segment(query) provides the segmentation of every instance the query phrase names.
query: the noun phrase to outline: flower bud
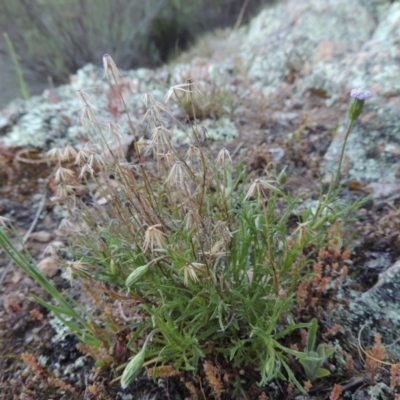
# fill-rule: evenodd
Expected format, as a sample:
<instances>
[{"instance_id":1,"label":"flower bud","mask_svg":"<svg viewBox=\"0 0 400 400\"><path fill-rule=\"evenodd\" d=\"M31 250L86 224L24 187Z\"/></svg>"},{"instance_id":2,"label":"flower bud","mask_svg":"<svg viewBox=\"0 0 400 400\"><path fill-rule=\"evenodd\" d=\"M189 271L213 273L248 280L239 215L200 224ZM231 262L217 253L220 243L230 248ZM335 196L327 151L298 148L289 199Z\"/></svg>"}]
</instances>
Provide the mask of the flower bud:
<instances>
[{"instance_id":1,"label":"flower bud","mask_svg":"<svg viewBox=\"0 0 400 400\"><path fill-rule=\"evenodd\" d=\"M147 273L149 269L149 265L145 265L137 268L128 276L125 283L128 288L134 285Z\"/></svg>"},{"instance_id":2,"label":"flower bud","mask_svg":"<svg viewBox=\"0 0 400 400\"><path fill-rule=\"evenodd\" d=\"M349 107L349 117L351 122L354 122L360 115L363 109L364 105L365 99L371 97L371 92L366 90L357 89L353 89L350 94L353 99L352 100Z\"/></svg>"},{"instance_id":3,"label":"flower bud","mask_svg":"<svg viewBox=\"0 0 400 400\"><path fill-rule=\"evenodd\" d=\"M137 377L141 370L145 360L145 354L146 346L144 346L137 355L133 357L125 368L121 378L121 385L123 389L127 388Z\"/></svg>"},{"instance_id":4,"label":"flower bud","mask_svg":"<svg viewBox=\"0 0 400 400\"><path fill-rule=\"evenodd\" d=\"M278 182L282 185L286 183L287 181L286 166L280 173L278 177L277 178Z\"/></svg>"},{"instance_id":5,"label":"flower bud","mask_svg":"<svg viewBox=\"0 0 400 400\"><path fill-rule=\"evenodd\" d=\"M149 333L142 348L131 360L125 368L120 381L121 385L123 389L127 388L138 376L143 366L145 359L145 352L148 344L152 339L152 338L157 331L157 328Z\"/></svg>"}]
</instances>

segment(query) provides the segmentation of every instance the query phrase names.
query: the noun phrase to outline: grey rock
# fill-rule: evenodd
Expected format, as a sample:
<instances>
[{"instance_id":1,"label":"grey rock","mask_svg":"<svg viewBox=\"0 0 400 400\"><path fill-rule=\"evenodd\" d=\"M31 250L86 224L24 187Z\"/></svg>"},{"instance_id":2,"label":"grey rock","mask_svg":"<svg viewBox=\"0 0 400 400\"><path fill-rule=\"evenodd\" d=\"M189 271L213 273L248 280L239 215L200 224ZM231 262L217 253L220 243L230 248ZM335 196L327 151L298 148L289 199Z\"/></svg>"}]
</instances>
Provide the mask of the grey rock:
<instances>
[{"instance_id":1,"label":"grey rock","mask_svg":"<svg viewBox=\"0 0 400 400\"><path fill-rule=\"evenodd\" d=\"M400 56L400 3L382 0L336 1L331 0L309 1L288 0L264 10L249 26L239 54L249 68L249 75L254 87L261 89L266 98L285 92L285 84L290 83L292 94L296 102L301 104L311 93L320 93L328 107L336 103L346 103L351 89L355 87L371 89L374 98L367 102L362 116L354 127L349 140L346 155L350 162L348 178L368 181L381 180L387 182L394 182L399 171L400 129L400 79L400 65L398 61ZM323 171L327 173L334 171L338 162L343 138L347 125L347 116L343 115L339 120L338 132L326 154Z\"/></svg>"},{"instance_id":2,"label":"grey rock","mask_svg":"<svg viewBox=\"0 0 400 400\"><path fill-rule=\"evenodd\" d=\"M400 260L379 275L378 282L369 290L361 294L358 292L350 293L346 293L346 297L350 299L347 307L339 310L337 316L339 322L344 330L350 331L355 338L359 338L363 347L370 347L373 343L374 336L377 332L382 336L382 344L388 347L388 352L392 354L397 358L400 357L400 342L398 342L398 328L400 325L400 315L399 311L400 297Z\"/></svg>"}]
</instances>

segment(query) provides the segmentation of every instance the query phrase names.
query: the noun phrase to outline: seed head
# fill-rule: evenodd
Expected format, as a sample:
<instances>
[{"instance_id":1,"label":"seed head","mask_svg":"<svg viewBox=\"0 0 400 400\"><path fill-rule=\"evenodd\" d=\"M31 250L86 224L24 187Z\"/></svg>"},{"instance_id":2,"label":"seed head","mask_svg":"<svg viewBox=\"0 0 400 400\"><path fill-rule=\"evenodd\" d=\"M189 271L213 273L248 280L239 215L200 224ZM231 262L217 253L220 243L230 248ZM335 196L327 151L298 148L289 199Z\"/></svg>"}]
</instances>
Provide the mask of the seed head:
<instances>
[{"instance_id":1,"label":"seed head","mask_svg":"<svg viewBox=\"0 0 400 400\"><path fill-rule=\"evenodd\" d=\"M188 173L184 165L181 161L177 161L172 167L170 172L165 182L167 184L169 184L186 192L188 188L187 183L189 178L190 178Z\"/></svg>"},{"instance_id":2,"label":"seed head","mask_svg":"<svg viewBox=\"0 0 400 400\"><path fill-rule=\"evenodd\" d=\"M63 154L61 149L57 148L53 148L47 152L46 155L50 160L55 161L62 161L63 159Z\"/></svg>"},{"instance_id":3,"label":"seed head","mask_svg":"<svg viewBox=\"0 0 400 400\"><path fill-rule=\"evenodd\" d=\"M216 165L218 165L223 166L229 164L227 163L232 163L232 160L229 151L225 148L223 148L218 154L217 158L216 159Z\"/></svg>"},{"instance_id":4,"label":"seed head","mask_svg":"<svg viewBox=\"0 0 400 400\"><path fill-rule=\"evenodd\" d=\"M157 224L152 226L151 226L146 230L145 235L143 246L142 249L144 253L148 250L153 251L159 249L161 249L165 247L165 234L159 229L157 229L163 226L161 224Z\"/></svg>"},{"instance_id":5,"label":"seed head","mask_svg":"<svg viewBox=\"0 0 400 400\"><path fill-rule=\"evenodd\" d=\"M85 164L81 169L81 171L79 175L79 180L83 180L84 179L86 175L90 175L93 179L94 175L94 171L95 172L93 168L89 164Z\"/></svg>"},{"instance_id":6,"label":"seed head","mask_svg":"<svg viewBox=\"0 0 400 400\"><path fill-rule=\"evenodd\" d=\"M251 197L252 197L256 192L258 197L258 201L264 197L264 189L274 190L272 191L280 190L275 186L273 185L277 183L277 182L273 180L257 179L251 184L251 185L247 193L246 192L245 200L247 200Z\"/></svg>"},{"instance_id":7,"label":"seed head","mask_svg":"<svg viewBox=\"0 0 400 400\"><path fill-rule=\"evenodd\" d=\"M78 152L75 159L75 163L79 165L85 164L90 156L93 154L97 153L96 152L95 148L90 143L86 143L84 147L80 150Z\"/></svg>"},{"instance_id":8,"label":"seed head","mask_svg":"<svg viewBox=\"0 0 400 400\"><path fill-rule=\"evenodd\" d=\"M63 218L60 223L58 228L60 231L69 232L73 231L75 228L74 224L69 220L67 218Z\"/></svg>"},{"instance_id":9,"label":"seed head","mask_svg":"<svg viewBox=\"0 0 400 400\"><path fill-rule=\"evenodd\" d=\"M172 167L174 163L176 163L178 161L177 157L175 153L169 151L169 152L166 153L164 157L165 157L165 160L168 166L168 167Z\"/></svg>"},{"instance_id":10,"label":"seed head","mask_svg":"<svg viewBox=\"0 0 400 400\"><path fill-rule=\"evenodd\" d=\"M201 263L192 262L187 264L183 267L184 275L184 285L188 287L189 281L189 277L193 282L198 282L199 280L198 274L204 272L204 267L205 269L206 265Z\"/></svg>"},{"instance_id":11,"label":"seed head","mask_svg":"<svg viewBox=\"0 0 400 400\"><path fill-rule=\"evenodd\" d=\"M67 145L64 150L62 157L62 161L70 161L71 159L75 159L77 155L77 151L70 145Z\"/></svg>"},{"instance_id":12,"label":"seed head","mask_svg":"<svg viewBox=\"0 0 400 400\"><path fill-rule=\"evenodd\" d=\"M67 185L62 182L57 186L57 191L56 196L51 199L54 201L59 201L67 199L70 195L74 193L75 187L71 185Z\"/></svg>"},{"instance_id":13,"label":"seed head","mask_svg":"<svg viewBox=\"0 0 400 400\"><path fill-rule=\"evenodd\" d=\"M226 242L230 242L231 239L233 235L232 234L226 221L218 221L215 226L213 232L217 237L221 238Z\"/></svg>"},{"instance_id":14,"label":"seed head","mask_svg":"<svg viewBox=\"0 0 400 400\"><path fill-rule=\"evenodd\" d=\"M75 174L74 171L70 170L71 169L65 168L60 166L57 170L55 174L55 180L57 183L64 182L64 183L71 182L71 181Z\"/></svg>"},{"instance_id":15,"label":"seed head","mask_svg":"<svg viewBox=\"0 0 400 400\"><path fill-rule=\"evenodd\" d=\"M199 159L200 152L199 148L191 144L190 144L185 156L185 160L188 161L194 162L194 161Z\"/></svg>"},{"instance_id":16,"label":"seed head","mask_svg":"<svg viewBox=\"0 0 400 400\"><path fill-rule=\"evenodd\" d=\"M184 218L183 223L184 226L187 231L189 231L193 229L198 227L197 218L193 211L194 210L189 210Z\"/></svg>"},{"instance_id":17,"label":"seed head","mask_svg":"<svg viewBox=\"0 0 400 400\"><path fill-rule=\"evenodd\" d=\"M118 83L118 79L121 75L114 61L111 57L110 55L106 54L103 57L103 61L104 73L103 78L111 75L116 82Z\"/></svg>"},{"instance_id":18,"label":"seed head","mask_svg":"<svg viewBox=\"0 0 400 400\"><path fill-rule=\"evenodd\" d=\"M170 141L171 133L171 132L162 126L157 126L159 127L154 128L152 132L151 140L154 144L154 148L155 147L158 154L164 154L170 149L171 145Z\"/></svg>"}]
</instances>

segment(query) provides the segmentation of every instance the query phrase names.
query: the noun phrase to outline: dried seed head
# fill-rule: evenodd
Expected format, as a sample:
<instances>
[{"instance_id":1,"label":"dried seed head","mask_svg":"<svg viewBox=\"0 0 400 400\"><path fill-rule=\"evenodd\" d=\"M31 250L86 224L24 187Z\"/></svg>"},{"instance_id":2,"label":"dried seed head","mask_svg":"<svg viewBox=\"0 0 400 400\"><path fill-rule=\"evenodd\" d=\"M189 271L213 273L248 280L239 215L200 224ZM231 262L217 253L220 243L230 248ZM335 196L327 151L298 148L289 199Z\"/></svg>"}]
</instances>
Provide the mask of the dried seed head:
<instances>
[{"instance_id":1,"label":"dried seed head","mask_svg":"<svg viewBox=\"0 0 400 400\"><path fill-rule=\"evenodd\" d=\"M84 124L87 122L85 121L88 121L94 124L98 123L97 122L97 120L93 110L94 108L89 104L85 104L82 109L81 113L79 117L79 122L84 126L88 126Z\"/></svg>"},{"instance_id":2,"label":"dried seed head","mask_svg":"<svg viewBox=\"0 0 400 400\"><path fill-rule=\"evenodd\" d=\"M275 186L273 185L277 183L277 182L273 180L257 179L251 184L251 185L245 196L245 200L247 200L252 197L256 193L257 193L258 201L265 197L264 190L265 189L266 189L274 191L280 190Z\"/></svg>"},{"instance_id":3,"label":"dried seed head","mask_svg":"<svg viewBox=\"0 0 400 400\"><path fill-rule=\"evenodd\" d=\"M114 80L118 83L118 79L121 75L113 59L112 59L110 55L106 54L103 57L103 61L104 73L103 78L105 77L112 76Z\"/></svg>"},{"instance_id":4,"label":"dried seed head","mask_svg":"<svg viewBox=\"0 0 400 400\"><path fill-rule=\"evenodd\" d=\"M79 123L85 127L86 121L90 121L92 123L97 123L97 121L93 110L96 110L96 106L95 108L89 101L89 95L85 92L82 90L78 90L77 93L78 98L80 99L83 104L83 107L79 117Z\"/></svg>"},{"instance_id":5,"label":"dried seed head","mask_svg":"<svg viewBox=\"0 0 400 400\"><path fill-rule=\"evenodd\" d=\"M44 249L43 254L44 255L48 255L54 258L58 257L60 248L64 247L62 242L52 242Z\"/></svg>"},{"instance_id":6,"label":"dried seed head","mask_svg":"<svg viewBox=\"0 0 400 400\"><path fill-rule=\"evenodd\" d=\"M181 161L177 161L172 167L168 176L165 182L165 183L180 189L181 190L187 192L188 190L188 182L190 178L190 177L184 165Z\"/></svg>"},{"instance_id":7,"label":"dried seed head","mask_svg":"<svg viewBox=\"0 0 400 400\"><path fill-rule=\"evenodd\" d=\"M161 224L157 224L152 226L151 226L146 230L145 235L143 246L142 249L144 253L148 250L153 251L159 249L161 249L165 247L165 234L159 229L157 229L163 226Z\"/></svg>"},{"instance_id":8,"label":"dried seed head","mask_svg":"<svg viewBox=\"0 0 400 400\"><path fill-rule=\"evenodd\" d=\"M204 269L207 265L200 263L199 263L194 262L186 264L183 268L184 274L184 285L188 287L189 281L189 277L193 282L198 282L199 280L198 274L200 273L204 273Z\"/></svg>"},{"instance_id":9,"label":"dried seed head","mask_svg":"<svg viewBox=\"0 0 400 400\"><path fill-rule=\"evenodd\" d=\"M171 144L170 140L171 136L171 132L162 126L157 126L159 127L154 128L152 132L151 140L154 144L154 148L155 147L158 154L164 154L171 148Z\"/></svg>"},{"instance_id":10,"label":"dried seed head","mask_svg":"<svg viewBox=\"0 0 400 400\"><path fill-rule=\"evenodd\" d=\"M108 122L108 127L111 134L114 139L118 142L121 140L122 136L120 132L120 126L117 124L115 124L111 122L109 124Z\"/></svg>"},{"instance_id":11,"label":"dried seed head","mask_svg":"<svg viewBox=\"0 0 400 400\"><path fill-rule=\"evenodd\" d=\"M186 230L189 231L195 228L197 228L198 225L197 224L196 217L193 211L194 210L189 210L186 215L183 221L183 223L185 227Z\"/></svg>"},{"instance_id":12,"label":"dried seed head","mask_svg":"<svg viewBox=\"0 0 400 400\"><path fill-rule=\"evenodd\" d=\"M66 218L63 218L60 223L58 229L61 231L65 231L67 232L75 229L75 227L72 223L71 221Z\"/></svg>"},{"instance_id":13,"label":"dried seed head","mask_svg":"<svg viewBox=\"0 0 400 400\"><path fill-rule=\"evenodd\" d=\"M68 268L69 268L72 276L73 273L87 273L89 272L87 264L81 261L75 261L68 263L67 269Z\"/></svg>"},{"instance_id":14,"label":"dried seed head","mask_svg":"<svg viewBox=\"0 0 400 400\"><path fill-rule=\"evenodd\" d=\"M193 162L199 159L199 152L200 152L199 148L191 144L190 144L185 156L185 160Z\"/></svg>"},{"instance_id":15,"label":"dried seed head","mask_svg":"<svg viewBox=\"0 0 400 400\"><path fill-rule=\"evenodd\" d=\"M77 95L79 99L82 103L87 104L89 101L89 96L87 92L83 90L78 90L77 93Z\"/></svg>"},{"instance_id":16,"label":"dried seed head","mask_svg":"<svg viewBox=\"0 0 400 400\"><path fill-rule=\"evenodd\" d=\"M78 152L75 159L75 163L79 165L85 164L90 156L93 154L97 153L96 152L95 148L89 143L86 143L84 147L80 150Z\"/></svg>"},{"instance_id":17,"label":"dried seed head","mask_svg":"<svg viewBox=\"0 0 400 400\"><path fill-rule=\"evenodd\" d=\"M57 170L55 174L55 180L57 183L64 182L62 183L67 183L72 181L75 175L74 171L70 170L71 169L65 168L60 166Z\"/></svg>"},{"instance_id":18,"label":"dried seed head","mask_svg":"<svg viewBox=\"0 0 400 400\"><path fill-rule=\"evenodd\" d=\"M55 161L59 161L59 162L63 160L63 154L61 149L57 148L53 148L47 152L46 155L49 159Z\"/></svg>"},{"instance_id":19,"label":"dried seed head","mask_svg":"<svg viewBox=\"0 0 400 400\"><path fill-rule=\"evenodd\" d=\"M64 150L62 157L62 161L70 161L71 159L75 159L77 155L77 151L72 147L73 146L67 145Z\"/></svg>"},{"instance_id":20,"label":"dried seed head","mask_svg":"<svg viewBox=\"0 0 400 400\"><path fill-rule=\"evenodd\" d=\"M156 127L161 126L165 124L165 121L161 114L161 112L166 112L166 109L161 105L160 107L160 103L156 103L155 105L148 108L143 118L143 122L146 122L148 127L153 130Z\"/></svg>"},{"instance_id":21,"label":"dried seed head","mask_svg":"<svg viewBox=\"0 0 400 400\"><path fill-rule=\"evenodd\" d=\"M227 163L232 163L232 160L229 151L225 148L223 148L218 154L218 155L216 159L216 165L220 165L223 166L229 164Z\"/></svg>"},{"instance_id":22,"label":"dried seed head","mask_svg":"<svg viewBox=\"0 0 400 400\"><path fill-rule=\"evenodd\" d=\"M86 175L91 175L89 176L94 177L94 172L95 172L93 168L88 164L83 165L83 166L79 175L79 180L83 180L84 179Z\"/></svg>"},{"instance_id":23,"label":"dried seed head","mask_svg":"<svg viewBox=\"0 0 400 400\"><path fill-rule=\"evenodd\" d=\"M147 140L142 137L137 141L137 143L138 149L140 154L148 155L150 151L154 150L154 142L150 141L152 140Z\"/></svg>"},{"instance_id":24,"label":"dried seed head","mask_svg":"<svg viewBox=\"0 0 400 400\"><path fill-rule=\"evenodd\" d=\"M225 221L218 221L215 226L214 229L214 234L218 237L222 238L225 242L230 242L231 239L233 235L229 229L228 223Z\"/></svg>"},{"instance_id":25,"label":"dried seed head","mask_svg":"<svg viewBox=\"0 0 400 400\"><path fill-rule=\"evenodd\" d=\"M75 187L71 185L66 185L65 183L61 182L57 187L57 191L56 196L51 199L54 201L61 201L67 199L70 195L74 193L74 191Z\"/></svg>"},{"instance_id":26,"label":"dried seed head","mask_svg":"<svg viewBox=\"0 0 400 400\"><path fill-rule=\"evenodd\" d=\"M215 257L226 255L227 251L226 250L226 242L222 239L220 239L216 241L211 248L210 253L209 251L210 256Z\"/></svg>"},{"instance_id":27,"label":"dried seed head","mask_svg":"<svg viewBox=\"0 0 400 400\"><path fill-rule=\"evenodd\" d=\"M191 97L196 98L203 96L201 92L198 88L198 87L197 83L193 82L194 81L190 80L189 79L187 83L179 84L176 85L171 87L170 88L167 93L163 100L163 104L167 104L170 99L173 98L179 101L179 93L183 93L187 101L191 101Z\"/></svg>"},{"instance_id":28,"label":"dried seed head","mask_svg":"<svg viewBox=\"0 0 400 400\"><path fill-rule=\"evenodd\" d=\"M171 152L167 152L164 157L165 157L165 160L168 166L169 167L171 168L172 167L174 163L178 162L178 159L175 153Z\"/></svg>"}]
</instances>

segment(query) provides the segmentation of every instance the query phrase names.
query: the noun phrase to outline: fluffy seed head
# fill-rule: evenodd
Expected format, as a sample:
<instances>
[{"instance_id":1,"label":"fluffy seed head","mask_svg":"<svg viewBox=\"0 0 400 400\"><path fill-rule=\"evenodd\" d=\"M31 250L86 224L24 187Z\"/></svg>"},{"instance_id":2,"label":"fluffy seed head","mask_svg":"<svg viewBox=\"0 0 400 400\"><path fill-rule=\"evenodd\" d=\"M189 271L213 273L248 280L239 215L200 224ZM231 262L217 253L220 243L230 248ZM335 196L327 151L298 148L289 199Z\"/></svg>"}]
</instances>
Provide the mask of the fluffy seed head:
<instances>
[{"instance_id":1,"label":"fluffy seed head","mask_svg":"<svg viewBox=\"0 0 400 400\"><path fill-rule=\"evenodd\" d=\"M184 285L188 287L189 281L189 277L193 282L198 282L199 280L198 273L203 273L206 266L205 264L194 262L186 264L183 268L184 274Z\"/></svg>"},{"instance_id":2,"label":"fluffy seed head","mask_svg":"<svg viewBox=\"0 0 400 400\"><path fill-rule=\"evenodd\" d=\"M110 55L106 54L103 57L103 61L104 73L103 78L105 77L112 76L115 81L118 82L118 79L121 75L114 61L111 57Z\"/></svg>"},{"instance_id":3,"label":"fluffy seed head","mask_svg":"<svg viewBox=\"0 0 400 400\"><path fill-rule=\"evenodd\" d=\"M47 152L46 155L50 160L57 161L62 161L63 159L63 154L61 149L57 148L53 148Z\"/></svg>"},{"instance_id":4,"label":"fluffy seed head","mask_svg":"<svg viewBox=\"0 0 400 400\"><path fill-rule=\"evenodd\" d=\"M143 246L142 249L144 253L148 250L153 251L165 247L165 235L159 228L163 226L161 224L157 224L152 226L151 226L146 230L145 235Z\"/></svg>"},{"instance_id":5,"label":"fluffy seed head","mask_svg":"<svg viewBox=\"0 0 400 400\"><path fill-rule=\"evenodd\" d=\"M264 197L264 189L274 190L278 190L276 186L273 185L277 183L277 182L272 180L258 179L256 179L252 184L249 189L247 193L246 192L245 200L247 200L251 197L256 193L257 193L258 199L260 202L260 199Z\"/></svg>"},{"instance_id":6,"label":"fluffy seed head","mask_svg":"<svg viewBox=\"0 0 400 400\"><path fill-rule=\"evenodd\" d=\"M218 154L217 158L216 159L216 165L222 165L220 166L227 165L228 163L232 163L232 160L229 151L225 148L223 148Z\"/></svg>"},{"instance_id":7,"label":"fluffy seed head","mask_svg":"<svg viewBox=\"0 0 400 400\"><path fill-rule=\"evenodd\" d=\"M177 161L172 167L170 172L167 178L165 183L173 186L182 190L183 191L187 191L188 187L187 185L189 177L189 175L184 165L181 161Z\"/></svg>"},{"instance_id":8,"label":"fluffy seed head","mask_svg":"<svg viewBox=\"0 0 400 400\"><path fill-rule=\"evenodd\" d=\"M62 157L62 161L71 161L71 159L75 159L77 155L77 151L70 145L67 145L64 150Z\"/></svg>"},{"instance_id":9,"label":"fluffy seed head","mask_svg":"<svg viewBox=\"0 0 400 400\"><path fill-rule=\"evenodd\" d=\"M74 171L70 170L71 169L65 168L60 166L57 170L55 174L55 180L57 183L64 182L64 183L71 182L75 174Z\"/></svg>"}]
</instances>

